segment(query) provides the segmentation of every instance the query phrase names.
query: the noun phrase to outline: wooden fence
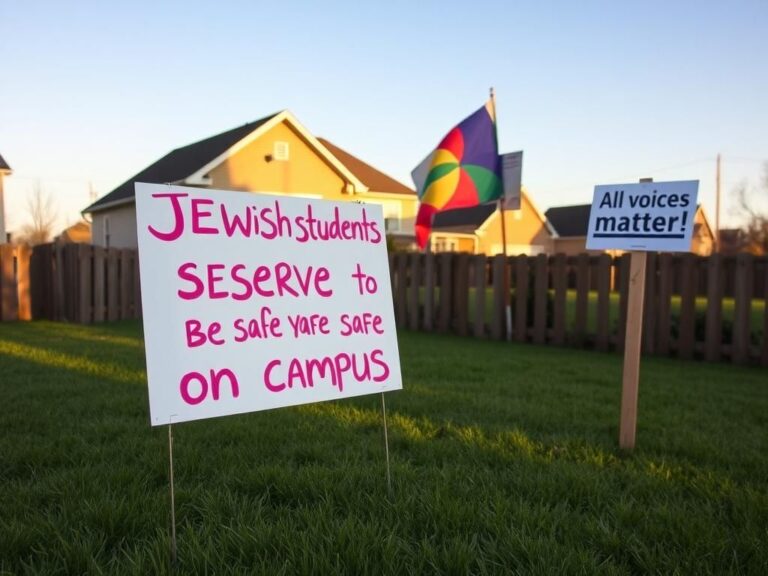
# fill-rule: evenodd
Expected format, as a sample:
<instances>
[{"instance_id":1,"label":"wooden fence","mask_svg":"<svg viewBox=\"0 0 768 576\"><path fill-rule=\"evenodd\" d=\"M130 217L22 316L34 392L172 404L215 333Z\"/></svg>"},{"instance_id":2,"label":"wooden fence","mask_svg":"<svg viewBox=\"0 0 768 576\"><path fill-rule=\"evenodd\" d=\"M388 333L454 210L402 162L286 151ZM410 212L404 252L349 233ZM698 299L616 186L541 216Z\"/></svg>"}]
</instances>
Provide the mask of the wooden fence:
<instances>
[{"instance_id":1,"label":"wooden fence","mask_svg":"<svg viewBox=\"0 0 768 576\"><path fill-rule=\"evenodd\" d=\"M512 339L516 341L623 351L629 279L629 254L613 260L609 255L568 257L564 255L504 258L445 253L432 256L421 254L396 254L389 256L396 320L399 327L502 340L506 338L506 304L511 303ZM658 254L650 253L648 257L643 325L643 349L645 353L692 359L768 364L768 314L765 303L768 280L768 259L744 254L736 257ZM728 284L733 286L731 294L726 291Z\"/></svg>"},{"instance_id":2,"label":"wooden fence","mask_svg":"<svg viewBox=\"0 0 768 576\"><path fill-rule=\"evenodd\" d=\"M502 340L506 338L506 304L511 303L511 338L516 341L621 351L624 343L629 276L629 255L614 259L607 255L567 257L563 255L507 258L448 253L435 254L397 253L389 257L396 320L399 327ZM768 366L768 307L765 303L768 289L768 258L743 255L737 257L648 254L643 334L644 353ZM44 319L88 323L141 317L138 258L136 250L103 248L89 245L45 245L34 247L0 245L0 317L4 320Z\"/></svg>"},{"instance_id":3,"label":"wooden fence","mask_svg":"<svg viewBox=\"0 0 768 576\"><path fill-rule=\"evenodd\" d=\"M43 244L30 248L12 245L0 245L0 266L2 270L2 297L0 312L4 321L11 320L46 319L87 324L97 322L141 317L137 251L133 250L109 249L83 244Z\"/></svg>"},{"instance_id":4,"label":"wooden fence","mask_svg":"<svg viewBox=\"0 0 768 576\"><path fill-rule=\"evenodd\" d=\"M30 288L29 263L31 252L30 247L5 244L0 246L0 320L4 321L23 320L30 320L32 316L30 304Z\"/></svg>"}]
</instances>

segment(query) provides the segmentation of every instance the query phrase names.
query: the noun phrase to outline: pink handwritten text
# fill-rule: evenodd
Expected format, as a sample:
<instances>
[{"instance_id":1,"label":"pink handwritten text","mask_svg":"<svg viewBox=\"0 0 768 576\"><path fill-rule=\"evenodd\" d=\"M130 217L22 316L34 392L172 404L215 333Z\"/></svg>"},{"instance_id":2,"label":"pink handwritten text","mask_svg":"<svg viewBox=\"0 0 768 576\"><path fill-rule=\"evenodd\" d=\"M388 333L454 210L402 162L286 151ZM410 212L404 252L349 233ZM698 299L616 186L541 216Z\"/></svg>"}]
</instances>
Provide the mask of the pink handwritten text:
<instances>
[{"instance_id":1,"label":"pink handwritten text","mask_svg":"<svg viewBox=\"0 0 768 576\"><path fill-rule=\"evenodd\" d=\"M306 359L294 358L288 362L278 359L274 359L267 363L263 376L263 381L266 388L272 392L279 392L296 387L306 388L313 387L317 381L326 381L330 378L332 385L343 391L345 376L351 376L357 383L372 382L379 383L385 381L389 377L390 368L383 358L384 354L382 350L376 349L368 353L363 353L361 358L359 354L355 353L350 354L342 352L332 356Z\"/></svg>"},{"instance_id":2,"label":"pink handwritten text","mask_svg":"<svg viewBox=\"0 0 768 576\"><path fill-rule=\"evenodd\" d=\"M316 268L312 266L304 268L281 261L273 266L258 265L249 272L244 264L237 264L230 267L224 264L213 263L202 266L203 271L198 271L199 265L193 262L186 262L177 269L178 277L189 285L189 289L179 289L176 294L184 300L194 300L206 295L211 300L229 298L240 301L249 299L255 294L262 297L285 296L299 297L307 296L311 293L327 298L333 296L333 289L328 286L331 276L328 268L321 266Z\"/></svg>"}]
</instances>

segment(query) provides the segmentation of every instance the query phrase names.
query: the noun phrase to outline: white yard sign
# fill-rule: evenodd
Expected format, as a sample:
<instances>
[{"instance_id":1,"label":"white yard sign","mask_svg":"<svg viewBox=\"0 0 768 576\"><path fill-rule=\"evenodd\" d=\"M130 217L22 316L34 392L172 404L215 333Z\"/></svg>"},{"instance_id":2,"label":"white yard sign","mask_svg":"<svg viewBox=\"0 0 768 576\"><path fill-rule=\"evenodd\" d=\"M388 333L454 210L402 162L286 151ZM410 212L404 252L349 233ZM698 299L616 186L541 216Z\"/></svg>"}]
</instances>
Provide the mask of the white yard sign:
<instances>
[{"instance_id":1,"label":"white yard sign","mask_svg":"<svg viewBox=\"0 0 768 576\"><path fill-rule=\"evenodd\" d=\"M503 209L508 210L520 210L521 206L521 192L523 151L518 151L501 155L502 176L504 193L503 202Z\"/></svg>"},{"instance_id":2,"label":"white yard sign","mask_svg":"<svg viewBox=\"0 0 768 576\"><path fill-rule=\"evenodd\" d=\"M402 388L383 220L380 206L148 184L135 184L142 298L151 420L152 426L388 391Z\"/></svg>"},{"instance_id":3,"label":"white yard sign","mask_svg":"<svg viewBox=\"0 0 768 576\"><path fill-rule=\"evenodd\" d=\"M591 249L618 249L630 251L663 251L690 252L697 203L698 181L677 181L673 182L650 182L596 186L590 215L586 248Z\"/></svg>"}]
</instances>

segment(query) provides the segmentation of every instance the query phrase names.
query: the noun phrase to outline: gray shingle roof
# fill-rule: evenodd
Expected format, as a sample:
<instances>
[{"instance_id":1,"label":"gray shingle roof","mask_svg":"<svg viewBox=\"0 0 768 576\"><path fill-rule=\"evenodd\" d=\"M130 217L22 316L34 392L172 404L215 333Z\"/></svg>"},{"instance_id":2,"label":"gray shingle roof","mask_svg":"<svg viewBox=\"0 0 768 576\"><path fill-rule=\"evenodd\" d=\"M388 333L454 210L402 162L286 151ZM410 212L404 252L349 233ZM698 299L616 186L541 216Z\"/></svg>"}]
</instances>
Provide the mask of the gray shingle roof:
<instances>
[{"instance_id":1,"label":"gray shingle roof","mask_svg":"<svg viewBox=\"0 0 768 576\"><path fill-rule=\"evenodd\" d=\"M402 194L415 195L415 191L387 175L383 173L327 140L323 138L317 138L350 172L372 191Z\"/></svg>"},{"instance_id":2,"label":"gray shingle roof","mask_svg":"<svg viewBox=\"0 0 768 576\"><path fill-rule=\"evenodd\" d=\"M128 180L86 208L83 212L98 211L116 203L133 200L135 192L134 182L160 183L175 182L186 178L217 157L275 116L274 114L259 120L180 148L175 149ZM400 183L325 139L318 140L350 171L371 190L404 194L415 194L415 191Z\"/></svg>"},{"instance_id":3,"label":"gray shingle roof","mask_svg":"<svg viewBox=\"0 0 768 576\"><path fill-rule=\"evenodd\" d=\"M545 214L546 218L560 237L581 236L586 236L588 231L589 219L591 204L578 205L555 207L548 209Z\"/></svg>"},{"instance_id":4,"label":"gray shingle roof","mask_svg":"<svg viewBox=\"0 0 768 576\"><path fill-rule=\"evenodd\" d=\"M183 147L175 149L157 161L133 176L125 182L86 208L83 212L93 212L115 203L133 199L135 194L134 182L156 183L160 184L179 181L191 175L205 165L219 156L242 139L275 116L274 114L269 116Z\"/></svg>"},{"instance_id":5,"label":"gray shingle roof","mask_svg":"<svg viewBox=\"0 0 768 576\"><path fill-rule=\"evenodd\" d=\"M497 203L493 203L483 204L472 207L452 210L441 212L436 214L433 221L433 229L459 232L474 233L476 229L482 225L497 209Z\"/></svg>"}]
</instances>

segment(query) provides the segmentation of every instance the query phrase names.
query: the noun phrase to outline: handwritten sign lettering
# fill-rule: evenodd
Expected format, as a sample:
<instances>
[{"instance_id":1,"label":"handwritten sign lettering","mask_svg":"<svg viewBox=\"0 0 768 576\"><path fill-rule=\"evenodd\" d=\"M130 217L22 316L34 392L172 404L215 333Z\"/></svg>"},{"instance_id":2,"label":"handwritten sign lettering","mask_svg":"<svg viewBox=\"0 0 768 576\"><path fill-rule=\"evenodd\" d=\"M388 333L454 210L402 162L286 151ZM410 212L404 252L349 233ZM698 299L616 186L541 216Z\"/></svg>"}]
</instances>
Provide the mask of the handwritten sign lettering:
<instances>
[{"instance_id":1,"label":"handwritten sign lettering","mask_svg":"<svg viewBox=\"0 0 768 576\"><path fill-rule=\"evenodd\" d=\"M321 201L289 197L136 183L137 222L151 420L152 426L381 392L402 388L382 213L377 205Z\"/></svg>"}]
</instances>

